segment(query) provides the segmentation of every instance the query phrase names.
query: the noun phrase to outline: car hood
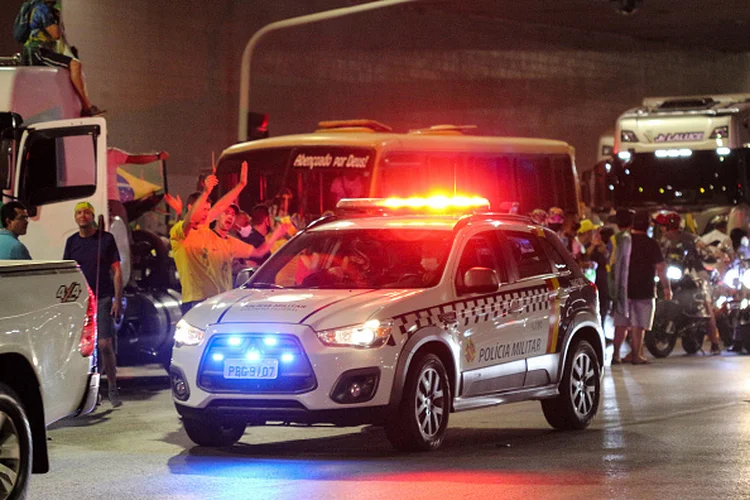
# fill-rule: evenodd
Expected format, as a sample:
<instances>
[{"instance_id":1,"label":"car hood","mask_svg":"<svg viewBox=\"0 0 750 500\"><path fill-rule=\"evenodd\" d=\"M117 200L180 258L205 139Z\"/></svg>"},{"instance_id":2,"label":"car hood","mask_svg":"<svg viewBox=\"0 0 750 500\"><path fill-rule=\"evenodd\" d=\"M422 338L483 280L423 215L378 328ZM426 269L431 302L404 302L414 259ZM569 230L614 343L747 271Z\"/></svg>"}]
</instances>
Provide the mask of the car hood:
<instances>
[{"instance_id":1,"label":"car hood","mask_svg":"<svg viewBox=\"0 0 750 500\"><path fill-rule=\"evenodd\" d=\"M186 321L200 327L214 323L283 323L306 324L317 330L361 323L386 306L391 306L404 299L422 294L426 290L402 289L387 289L327 290L307 289L303 290L265 289L238 289L205 301L189 312Z\"/></svg>"}]
</instances>

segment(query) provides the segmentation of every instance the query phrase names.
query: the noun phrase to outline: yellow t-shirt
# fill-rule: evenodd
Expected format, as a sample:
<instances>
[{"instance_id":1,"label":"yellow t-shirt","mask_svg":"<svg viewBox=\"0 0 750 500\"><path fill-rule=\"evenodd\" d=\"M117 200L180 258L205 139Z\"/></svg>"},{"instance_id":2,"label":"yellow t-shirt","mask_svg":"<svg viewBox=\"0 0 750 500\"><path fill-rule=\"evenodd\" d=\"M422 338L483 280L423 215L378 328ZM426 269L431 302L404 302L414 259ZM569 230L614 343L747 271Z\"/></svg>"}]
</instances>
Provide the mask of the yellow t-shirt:
<instances>
[{"instance_id":1,"label":"yellow t-shirt","mask_svg":"<svg viewBox=\"0 0 750 500\"><path fill-rule=\"evenodd\" d=\"M192 229L186 238L183 228L183 221L179 221L170 232L170 240L176 266L179 273L182 287L182 302L200 301L232 289L232 262L234 258L247 257L255 248L231 236L221 237L207 225L202 225Z\"/></svg>"}]
</instances>

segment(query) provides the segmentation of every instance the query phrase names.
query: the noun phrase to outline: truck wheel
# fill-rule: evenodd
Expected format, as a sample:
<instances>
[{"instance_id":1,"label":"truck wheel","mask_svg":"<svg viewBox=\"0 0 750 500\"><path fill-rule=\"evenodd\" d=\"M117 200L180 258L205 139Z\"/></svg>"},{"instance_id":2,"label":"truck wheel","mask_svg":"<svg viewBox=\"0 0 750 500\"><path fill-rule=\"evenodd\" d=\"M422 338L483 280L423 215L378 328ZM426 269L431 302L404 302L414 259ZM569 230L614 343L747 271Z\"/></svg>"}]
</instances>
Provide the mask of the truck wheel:
<instances>
[{"instance_id":1,"label":"truck wheel","mask_svg":"<svg viewBox=\"0 0 750 500\"><path fill-rule=\"evenodd\" d=\"M11 388L4 384L0 383L0 498L17 499L25 499L32 463L32 436L28 419L20 399Z\"/></svg>"},{"instance_id":2,"label":"truck wheel","mask_svg":"<svg viewBox=\"0 0 750 500\"><path fill-rule=\"evenodd\" d=\"M585 429L597 413L601 393L600 372L600 366L593 348L587 341L581 340L574 345L567 358L560 387L560 393L557 397L541 401L543 412L546 419L551 426L557 429L568 430L576 430Z\"/></svg>"},{"instance_id":3,"label":"truck wheel","mask_svg":"<svg viewBox=\"0 0 750 500\"><path fill-rule=\"evenodd\" d=\"M187 418L182 418L183 425L188 436L193 442L200 446L213 447L219 447L230 446L234 444L241 438L244 433L246 426L244 422L236 422L227 421L223 422L205 419Z\"/></svg>"},{"instance_id":4,"label":"truck wheel","mask_svg":"<svg viewBox=\"0 0 750 500\"><path fill-rule=\"evenodd\" d=\"M439 357L430 352L416 358L408 373L402 399L396 412L385 426L387 438L396 449L403 451L429 451L437 449L443 441L448 423L451 400L451 392L447 373Z\"/></svg>"}]
</instances>

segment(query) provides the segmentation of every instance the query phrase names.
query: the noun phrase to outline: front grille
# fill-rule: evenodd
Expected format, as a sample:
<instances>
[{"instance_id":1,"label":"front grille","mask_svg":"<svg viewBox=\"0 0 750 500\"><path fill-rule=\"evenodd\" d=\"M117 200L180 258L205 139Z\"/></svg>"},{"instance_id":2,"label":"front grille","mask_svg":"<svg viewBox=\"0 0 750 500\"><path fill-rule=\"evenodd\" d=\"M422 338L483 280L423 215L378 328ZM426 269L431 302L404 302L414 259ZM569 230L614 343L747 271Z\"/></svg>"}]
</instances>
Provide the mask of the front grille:
<instances>
[{"instance_id":1,"label":"front grille","mask_svg":"<svg viewBox=\"0 0 750 500\"><path fill-rule=\"evenodd\" d=\"M291 335L277 334L233 334L229 335L217 335L211 338L205 350L198 372L198 387L208 392L221 393L266 394L270 393L283 394L297 394L311 391L317 387L316 379L311 365L302 346L297 338ZM251 351L259 360L278 359L278 370L277 377L273 379L243 379L225 378L224 369L226 360L245 360Z\"/></svg>"}]
</instances>

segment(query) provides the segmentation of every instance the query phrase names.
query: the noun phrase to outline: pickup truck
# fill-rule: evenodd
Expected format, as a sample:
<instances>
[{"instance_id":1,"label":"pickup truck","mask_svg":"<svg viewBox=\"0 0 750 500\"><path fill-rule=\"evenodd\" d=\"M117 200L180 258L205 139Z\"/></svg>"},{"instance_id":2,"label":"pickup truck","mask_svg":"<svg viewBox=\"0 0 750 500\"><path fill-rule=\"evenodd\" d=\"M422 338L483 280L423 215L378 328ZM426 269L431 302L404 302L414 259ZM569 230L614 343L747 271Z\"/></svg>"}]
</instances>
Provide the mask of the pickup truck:
<instances>
[{"instance_id":1,"label":"pickup truck","mask_svg":"<svg viewBox=\"0 0 750 500\"><path fill-rule=\"evenodd\" d=\"M48 425L67 416L87 414L95 408L100 377L95 368L96 326L96 303L83 275L74 261L0 261L0 498L24 498L31 473L43 473L49 470L46 430Z\"/></svg>"}]
</instances>

